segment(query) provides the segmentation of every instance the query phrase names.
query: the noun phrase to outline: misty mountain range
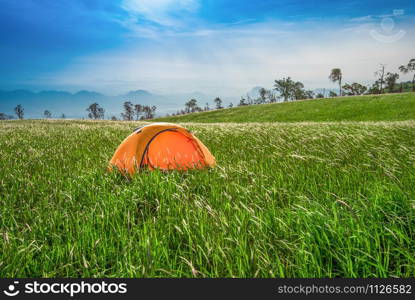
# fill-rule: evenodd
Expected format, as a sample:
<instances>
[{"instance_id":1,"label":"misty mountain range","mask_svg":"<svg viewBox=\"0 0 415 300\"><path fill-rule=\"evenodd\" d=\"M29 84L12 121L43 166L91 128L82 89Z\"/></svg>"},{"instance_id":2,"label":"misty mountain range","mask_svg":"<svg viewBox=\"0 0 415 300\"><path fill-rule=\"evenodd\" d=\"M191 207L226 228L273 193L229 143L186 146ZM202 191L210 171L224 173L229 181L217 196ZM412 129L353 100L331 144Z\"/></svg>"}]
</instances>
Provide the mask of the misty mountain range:
<instances>
[{"instance_id":1,"label":"misty mountain range","mask_svg":"<svg viewBox=\"0 0 415 300\"><path fill-rule=\"evenodd\" d=\"M139 104L153 106L157 107L156 115L159 116L174 113L183 108L185 103L192 98L197 99L199 106L204 107L208 101L210 108L214 107L213 99L218 96L222 98L224 107L231 102L235 105L239 104L240 96L230 97L225 98L218 95L207 95L200 92L196 92L185 94L157 95L145 90L136 90L117 96L108 96L97 92L84 90L74 93L54 90L35 92L23 90L18 90L8 91L0 90L0 112L10 115L14 115L14 107L19 104L23 105L25 112L25 118L42 118L45 110L49 110L52 114L52 118L59 118L63 113L68 118L87 118L87 113L86 108L91 104L95 102L99 103L105 110L105 118L108 119L112 116L119 118L125 101L130 101L135 104ZM260 87L258 86L253 88L243 96L249 95L252 98L258 98ZM316 94L324 89L315 89ZM328 88L325 93L328 93Z\"/></svg>"},{"instance_id":2,"label":"misty mountain range","mask_svg":"<svg viewBox=\"0 0 415 300\"><path fill-rule=\"evenodd\" d=\"M124 101L130 101L135 104L139 104L153 106L154 104L157 108L156 115L163 115L174 112L184 107L184 103L193 97L197 97L201 105L208 101L212 102L213 97L202 94L197 92L188 94L175 94L167 96L154 94L144 90L136 90L117 96L108 96L92 91L88 91L84 90L74 93L52 90L48 91L34 92L26 90L22 90L4 91L0 90L0 111L9 115L13 115L16 105L21 104L25 110L25 118L42 118L45 110L52 111L52 117L59 117L63 114L69 118L87 118L86 108L91 104L95 102L99 103L105 110L105 118L109 118L112 116L119 118L123 108L122 108Z\"/></svg>"}]
</instances>

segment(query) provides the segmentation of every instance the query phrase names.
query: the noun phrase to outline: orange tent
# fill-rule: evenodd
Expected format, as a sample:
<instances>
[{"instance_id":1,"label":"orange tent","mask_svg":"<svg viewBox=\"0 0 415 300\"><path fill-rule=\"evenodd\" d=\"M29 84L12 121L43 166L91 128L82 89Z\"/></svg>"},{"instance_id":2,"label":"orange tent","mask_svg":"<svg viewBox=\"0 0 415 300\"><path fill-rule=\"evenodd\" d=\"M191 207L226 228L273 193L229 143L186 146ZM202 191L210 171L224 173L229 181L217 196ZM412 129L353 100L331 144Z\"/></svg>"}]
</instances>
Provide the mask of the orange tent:
<instances>
[{"instance_id":1,"label":"orange tent","mask_svg":"<svg viewBox=\"0 0 415 300\"><path fill-rule=\"evenodd\" d=\"M203 143L189 131L181 126L169 123L154 123L143 127L138 128L123 141L118 147L110 161L110 169L115 167L124 173L134 174L136 170L146 168L153 170L154 169L170 170L175 169L183 170L192 169L198 169L215 166L216 162L214 157Z\"/></svg>"}]
</instances>

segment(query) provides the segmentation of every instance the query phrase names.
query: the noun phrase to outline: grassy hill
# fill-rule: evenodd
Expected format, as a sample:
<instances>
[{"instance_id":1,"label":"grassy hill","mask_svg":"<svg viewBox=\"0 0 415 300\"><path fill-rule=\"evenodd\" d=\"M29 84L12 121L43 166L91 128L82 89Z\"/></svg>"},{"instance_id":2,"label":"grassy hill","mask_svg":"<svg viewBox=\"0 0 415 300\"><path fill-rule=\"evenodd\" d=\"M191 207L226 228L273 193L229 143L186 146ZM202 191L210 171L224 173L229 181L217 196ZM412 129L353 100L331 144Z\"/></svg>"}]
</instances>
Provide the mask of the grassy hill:
<instances>
[{"instance_id":1,"label":"grassy hill","mask_svg":"<svg viewBox=\"0 0 415 300\"><path fill-rule=\"evenodd\" d=\"M229 122L290 122L313 121L317 122L328 121L367 121L408 120L415 119L415 93L404 93L400 94L391 94L347 97L331 98L310 100L282 103L256 105L217 110L207 112L195 113L179 116L175 116L156 119L157 121L176 122L198 122L202 123Z\"/></svg>"},{"instance_id":2,"label":"grassy hill","mask_svg":"<svg viewBox=\"0 0 415 300\"><path fill-rule=\"evenodd\" d=\"M415 277L415 121L343 123L188 124L188 128L205 143L217 159L218 167L209 170L182 172L142 172L130 179L106 171L108 161L121 141L141 124L133 122L50 120L0 121L0 277L277 277Z\"/></svg>"},{"instance_id":3,"label":"grassy hill","mask_svg":"<svg viewBox=\"0 0 415 300\"><path fill-rule=\"evenodd\" d=\"M203 141L217 159L218 166L208 170L182 172L142 171L131 179L106 171L108 161L121 141L142 123L135 122L61 120L22 120L0 121L0 273L1 277L415 277L415 155L415 93L339 98L252 106L158 119L163 121L196 122L185 126ZM204 122L229 122L222 124L201 124ZM276 123L252 124L248 122L270 122ZM387 122L358 122L354 121L391 121ZM297 121L319 121L302 123Z\"/></svg>"}]
</instances>

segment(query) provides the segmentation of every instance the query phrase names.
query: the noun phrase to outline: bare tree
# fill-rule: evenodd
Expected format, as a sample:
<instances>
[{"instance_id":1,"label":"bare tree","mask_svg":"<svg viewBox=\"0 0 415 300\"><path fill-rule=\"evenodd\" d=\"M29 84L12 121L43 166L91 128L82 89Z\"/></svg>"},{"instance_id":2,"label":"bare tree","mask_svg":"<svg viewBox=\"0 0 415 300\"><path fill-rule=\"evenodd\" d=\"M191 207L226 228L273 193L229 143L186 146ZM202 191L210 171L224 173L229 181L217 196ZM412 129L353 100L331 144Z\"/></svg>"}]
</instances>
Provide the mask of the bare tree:
<instances>
[{"instance_id":1,"label":"bare tree","mask_svg":"<svg viewBox=\"0 0 415 300\"><path fill-rule=\"evenodd\" d=\"M135 104L137 105L134 105L134 109L136 116L136 120L139 120L140 115L143 111L141 110L143 110L143 106L139 104Z\"/></svg>"},{"instance_id":2,"label":"bare tree","mask_svg":"<svg viewBox=\"0 0 415 300\"><path fill-rule=\"evenodd\" d=\"M385 70L385 66L386 65L382 64L380 65L380 69L375 72L375 76L379 77L378 78L377 81L379 85L379 93L382 94L383 92L384 82Z\"/></svg>"},{"instance_id":3,"label":"bare tree","mask_svg":"<svg viewBox=\"0 0 415 300\"><path fill-rule=\"evenodd\" d=\"M145 119L150 119L154 118L156 109L156 106L143 106L143 109L144 115L140 118L144 120Z\"/></svg>"},{"instance_id":4,"label":"bare tree","mask_svg":"<svg viewBox=\"0 0 415 300\"><path fill-rule=\"evenodd\" d=\"M127 121L129 121L133 120L134 112L133 104L129 101L125 101L123 105L124 109L124 113L121 114L123 119Z\"/></svg>"}]
</instances>

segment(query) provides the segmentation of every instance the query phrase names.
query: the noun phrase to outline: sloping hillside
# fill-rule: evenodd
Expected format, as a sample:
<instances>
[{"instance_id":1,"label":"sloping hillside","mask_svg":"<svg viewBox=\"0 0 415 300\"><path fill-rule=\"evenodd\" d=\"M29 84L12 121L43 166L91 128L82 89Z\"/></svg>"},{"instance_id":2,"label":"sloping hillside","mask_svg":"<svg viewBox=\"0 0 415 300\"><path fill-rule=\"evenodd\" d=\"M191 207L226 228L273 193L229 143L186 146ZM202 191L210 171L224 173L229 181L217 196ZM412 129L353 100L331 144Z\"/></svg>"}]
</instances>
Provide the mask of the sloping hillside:
<instances>
[{"instance_id":1,"label":"sloping hillside","mask_svg":"<svg viewBox=\"0 0 415 300\"><path fill-rule=\"evenodd\" d=\"M157 121L176 122L204 122L208 123L217 122L290 122L313 121L317 122L328 121L373 121L406 120L415 119L415 93L403 93L401 94L393 94L347 97L331 98L299 101L293 102L256 105L231 108L190 114L156 119Z\"/></svg>"}]
</instances>

